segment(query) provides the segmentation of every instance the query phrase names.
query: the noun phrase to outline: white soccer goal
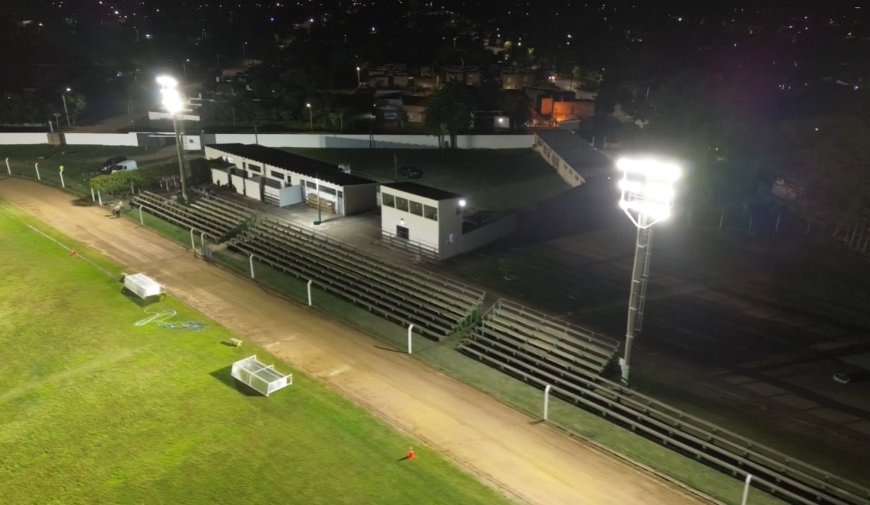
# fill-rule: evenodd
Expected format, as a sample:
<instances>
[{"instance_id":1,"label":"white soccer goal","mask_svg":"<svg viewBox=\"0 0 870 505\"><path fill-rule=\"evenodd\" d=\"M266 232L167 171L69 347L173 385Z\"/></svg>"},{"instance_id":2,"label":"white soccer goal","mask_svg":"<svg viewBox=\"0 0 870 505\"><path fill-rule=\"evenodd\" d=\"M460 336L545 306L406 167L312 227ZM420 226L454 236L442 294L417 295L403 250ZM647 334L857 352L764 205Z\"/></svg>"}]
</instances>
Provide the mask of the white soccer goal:
<instances>
[{"instance_id":1,"label":"white soccer goal","mask_svg":"<svg viewBox=\"0 0 870 505\"><path fill-rule=\"evenodd\" d=\"M285 387L292 384L292 374L288 375L284 375L276 371L272 365L267 365L258 361L256 355L246 358L233 363L231 375L236 379L244 383L267 397L272 393Z\"/></svg>"}]
</instances>

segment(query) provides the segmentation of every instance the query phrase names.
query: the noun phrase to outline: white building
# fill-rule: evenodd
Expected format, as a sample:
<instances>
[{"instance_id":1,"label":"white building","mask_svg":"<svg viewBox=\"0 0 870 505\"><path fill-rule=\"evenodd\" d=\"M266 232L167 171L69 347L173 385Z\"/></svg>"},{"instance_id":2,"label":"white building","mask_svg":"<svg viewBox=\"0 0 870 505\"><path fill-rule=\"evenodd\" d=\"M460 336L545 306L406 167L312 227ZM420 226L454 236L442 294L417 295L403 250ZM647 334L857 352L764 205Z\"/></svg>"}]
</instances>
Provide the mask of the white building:
<instances>
[{"instance_id":1,"label":"white building","mask_svg":"<svg viewBox=\"0 0 870 505\"><path fill-rule=\"evenodd\" d=\"M516 216L512 214L499 216L487 214L485 221L466 214L468 210L465 200L461 195L411 182L396 182L381 185L381 224L382 238L392 244L399 245L436 259L443 259L472 250L513 232L516 225Z\"/></svg>"},{"instance_id":2,"label":"white building","mask_svg":"<svg viewBox=\"0 0 870 505\"><path fill-rule=\"evenodd\" d=\"M213 144L205 146L205 157L210 160L222 160L225 164L211 167L213 183L217 185L231 185L239 193L255 199L283 207L305 201L314 206L319 205L328 211L341 215L349 215L365 211L375 207L377 203L377 182L347 173L334 165L272 148L248 144Z\"/></svg>"}]
</instances>

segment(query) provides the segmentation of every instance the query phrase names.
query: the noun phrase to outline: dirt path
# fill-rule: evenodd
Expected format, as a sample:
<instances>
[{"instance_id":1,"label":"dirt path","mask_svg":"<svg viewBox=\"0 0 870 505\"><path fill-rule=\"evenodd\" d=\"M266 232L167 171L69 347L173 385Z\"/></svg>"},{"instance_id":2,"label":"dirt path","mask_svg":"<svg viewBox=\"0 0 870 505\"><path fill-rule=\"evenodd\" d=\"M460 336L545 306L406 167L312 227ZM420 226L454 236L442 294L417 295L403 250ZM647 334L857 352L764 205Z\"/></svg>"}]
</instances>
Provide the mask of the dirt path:
<instances>
[{"instance_id":1,"label":"dirt path","mask_svg":"<svg viewBox=\"0 0 870 505\"><path fill-rule=\"evenodd\" d=\"M530 504L694 504L707 503L656 477L568 437L546 424L536 424L532 419L456 381L402 353L382 350L373 338L296 304L269 295L247 280L193 258L188 251L126 220L109 220L107 208L74 206L71 195L28 181L3 177L0 181L0 198L15 204L60 231L100 251L132 271L144 271L164 282L171 293L248 340L257 342L293 366L315 376L394 425L422 439L437 450L514 498Z\"/></svg>"}]
</instances>

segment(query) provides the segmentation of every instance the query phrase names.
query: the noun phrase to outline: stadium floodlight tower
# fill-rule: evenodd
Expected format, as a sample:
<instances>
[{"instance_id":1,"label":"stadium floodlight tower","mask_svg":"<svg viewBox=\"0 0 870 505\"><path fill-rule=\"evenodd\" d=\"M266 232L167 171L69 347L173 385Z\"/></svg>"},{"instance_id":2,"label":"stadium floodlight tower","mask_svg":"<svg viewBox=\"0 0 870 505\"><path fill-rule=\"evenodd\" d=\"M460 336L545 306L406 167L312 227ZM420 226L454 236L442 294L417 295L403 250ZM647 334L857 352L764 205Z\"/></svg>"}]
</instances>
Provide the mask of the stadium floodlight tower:
<instances>
[{"instance_id":1,"label":"stadium floodlight tower","mask_svg":"<svg viewBox=\"0 0 870 505\"><path fill-rule=\"evenodd\" d=\"M173 121L173 125L176 142L177 152L181 182L182 198L187 203L186 176L184 168L181 137L178 125L178 115L183 109L183 102L182 97L178 89L178 82L175 78L165 75L160 75L156 80L160 86L161 100L164 107L171 116Z\"/></svg>"},{"instance_id":2,"label":"stadium floodlight tower","mask_svg":"<svg viewBox=\"0 0 870 505\"><path fill-rule=\"evenodd\" d=\"M625 212L637 228L637 236L627 320L626 339L623 357L620 362L622 384L629 385L630 360L633 340L641 332L646 289L649 272L653 225L670 217L675 192L674 183L680 176L680 167L673 163L647 158L620 158L615 165L622 174L618 184L621 194L619 205Z\"/></svg>"}]
</instances>

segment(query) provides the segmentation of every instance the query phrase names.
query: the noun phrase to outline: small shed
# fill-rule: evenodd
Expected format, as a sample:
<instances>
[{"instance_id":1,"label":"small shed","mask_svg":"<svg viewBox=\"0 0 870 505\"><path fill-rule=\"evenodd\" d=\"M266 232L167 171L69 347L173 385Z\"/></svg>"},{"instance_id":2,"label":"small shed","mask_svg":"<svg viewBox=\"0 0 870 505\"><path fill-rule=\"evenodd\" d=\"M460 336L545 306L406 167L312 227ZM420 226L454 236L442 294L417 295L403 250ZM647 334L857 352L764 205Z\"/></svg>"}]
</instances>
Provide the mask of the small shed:
<instances>
[{"instance_id":1,"label":"small shed","mask_svg":"<svg viewBox=\"0 0 870 505\"><path fill-rule=\"evenodd\" d=\"M285 387L292 384L292 375L284 375L275 370L273 365L267 365L259 361L255 355L247 358L234 362L232 366L231 375L236 379L268 397L272 393Z\"/></svg>"}]
</instances>

